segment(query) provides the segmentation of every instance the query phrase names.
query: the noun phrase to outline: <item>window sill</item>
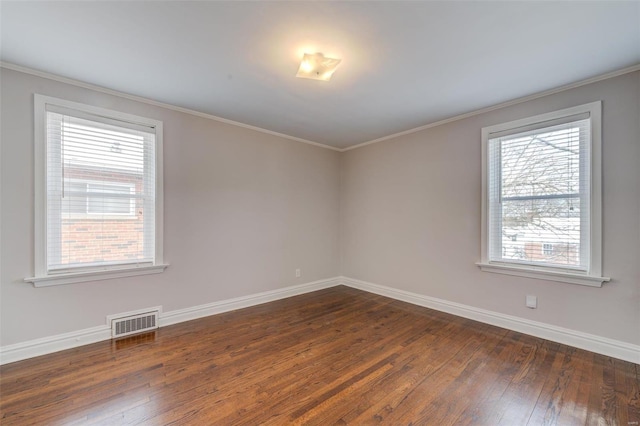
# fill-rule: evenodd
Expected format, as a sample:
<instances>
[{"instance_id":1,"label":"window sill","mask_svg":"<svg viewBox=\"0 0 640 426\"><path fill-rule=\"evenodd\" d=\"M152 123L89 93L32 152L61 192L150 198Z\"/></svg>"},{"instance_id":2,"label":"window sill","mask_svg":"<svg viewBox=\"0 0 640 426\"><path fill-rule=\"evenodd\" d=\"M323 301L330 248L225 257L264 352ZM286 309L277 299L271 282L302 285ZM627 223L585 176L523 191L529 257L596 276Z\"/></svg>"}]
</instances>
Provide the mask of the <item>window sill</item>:
<instances>
[{"instance_id":1,"label":"window sill","mask_svg":"<svg viewBox=\"0 0 640 426\"><path fill-rule=\"evenodd\" d=\"M610 277L599 277L576 273L547 270L536 269L519 266L479 262L477 264L482 271L531 278L547 280L596 287L601 287L604 282L610 281Z\"/></svg>"},{"instance_id":2,"label":"window sill","mask_svg":"<svg viewBox=\"0 0 640 426\"><path fill-rule=\"evenodd\" d=\"M94 271L71 273L25 278L24 281L32 283L34 287L43 287L70 284L82 282L103 280L110 279L127 277L161 273L170 265L166 264L149 266L132 267L99 271Z\"/></svg>"}]
</instances>

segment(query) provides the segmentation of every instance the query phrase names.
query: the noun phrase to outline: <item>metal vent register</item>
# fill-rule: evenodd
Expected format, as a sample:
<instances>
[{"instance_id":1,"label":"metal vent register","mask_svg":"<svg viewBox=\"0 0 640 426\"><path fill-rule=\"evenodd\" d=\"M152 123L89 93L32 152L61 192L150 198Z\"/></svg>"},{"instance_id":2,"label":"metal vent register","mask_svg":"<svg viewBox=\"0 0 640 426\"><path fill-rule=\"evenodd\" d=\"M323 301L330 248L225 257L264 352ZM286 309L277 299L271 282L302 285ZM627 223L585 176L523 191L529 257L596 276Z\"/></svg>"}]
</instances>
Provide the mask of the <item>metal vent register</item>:
<instances>
[{"instance_id":1,"label":"metal vent register","mask_svg":"<svg viewBox=\"0 0 640 426\"><path fill-rule=\"evenodd\" d=\"M111 322L112 330L112 338L120 337L138 333L159 328L158 327L158 311L144 313L130 316L118 318L113 318Z\"/></svg>"}]
</instances>

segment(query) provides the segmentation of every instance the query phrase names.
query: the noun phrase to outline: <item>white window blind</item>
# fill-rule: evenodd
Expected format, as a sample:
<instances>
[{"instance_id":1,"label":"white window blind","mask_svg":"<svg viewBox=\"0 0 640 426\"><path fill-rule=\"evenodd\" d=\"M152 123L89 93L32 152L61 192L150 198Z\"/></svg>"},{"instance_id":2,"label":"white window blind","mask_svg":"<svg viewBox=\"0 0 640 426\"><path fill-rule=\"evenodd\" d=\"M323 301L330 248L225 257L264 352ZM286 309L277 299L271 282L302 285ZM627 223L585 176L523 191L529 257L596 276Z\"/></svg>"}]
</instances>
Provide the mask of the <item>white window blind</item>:
<instances>
[{"instance_id":1,"label":"white window blind","mask_svg":"<svg viewBox=\"0 0 640 426\"><path fill-rule=\"evenodd\" d=\"M489 137L490 172L489 189L490 220L489 227L489 260L530 264L587 271L589 264L590 177L590 121L586 119L571 120L567 123L551 125L542 122L536 129L524 131L517 129L505 136Z\"/></svg>"},{"instance_id":2,"label":"white window blind","mask_svg":"<svg viewBox=\"0 0 640 426\"><path fill-rule=\"evenodd\" d=\"M48 274L105 268L118 265L151 265L155 263L156 243L156 134L153 128L53 105L46 105L46 270Z\"/></svg>"}]
</instances>

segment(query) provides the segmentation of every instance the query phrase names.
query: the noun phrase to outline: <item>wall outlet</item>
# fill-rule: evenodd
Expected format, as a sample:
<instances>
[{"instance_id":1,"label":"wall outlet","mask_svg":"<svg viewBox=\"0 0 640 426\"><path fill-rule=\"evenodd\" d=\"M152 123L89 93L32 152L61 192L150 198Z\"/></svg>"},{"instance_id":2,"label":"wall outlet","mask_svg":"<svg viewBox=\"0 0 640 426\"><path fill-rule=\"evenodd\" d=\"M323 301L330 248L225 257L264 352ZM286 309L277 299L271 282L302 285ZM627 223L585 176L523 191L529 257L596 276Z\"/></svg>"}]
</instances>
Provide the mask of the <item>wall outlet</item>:
<instances>
[{"instance_id":1,"label":"wall outlet","mask_svg":"<svg viewBox=\"0 0 640 426\"><path fill-rule=\"evenodd\" d=\"M527 295L526 298L526 307L527 307L531 309L536 309L537 307L537 297L533 295Z\"/></svg>"},{"instance_id":2,"label":"wall outlet","mask_svg":"<svg viewBox=\"0 0 640 426\"><path fill-rule=\"evenodd\" d=\"M295 276L297 277L301 277L301 269L296 269L295 272Z\"/></svg>"}]
</instances>

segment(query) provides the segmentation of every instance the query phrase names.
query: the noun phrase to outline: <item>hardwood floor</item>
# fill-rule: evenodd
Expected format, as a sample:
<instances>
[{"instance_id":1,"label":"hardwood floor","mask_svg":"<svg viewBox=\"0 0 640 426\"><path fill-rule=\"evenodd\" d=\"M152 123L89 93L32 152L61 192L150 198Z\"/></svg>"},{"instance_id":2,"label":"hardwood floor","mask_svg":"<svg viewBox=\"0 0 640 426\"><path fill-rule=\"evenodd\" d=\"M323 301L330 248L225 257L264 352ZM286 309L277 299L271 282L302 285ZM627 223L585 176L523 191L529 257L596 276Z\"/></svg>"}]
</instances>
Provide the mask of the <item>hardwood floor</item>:
<instances>
[{"instance_id":1,"label":"hardwood floor","mask_svg":"<svg viewBox=\"0 0 640 426\"><path fill-rule=\"evenodd\" d=\"M511 425L574 424L601 425L637 425L640 420L639 365L626 362L345 287L334 288L163 328L153 333L113 342L102 342L0 367L0 417L2 425L109 424L251 425L264 424Z\"/></svg>"}]
</instances>

